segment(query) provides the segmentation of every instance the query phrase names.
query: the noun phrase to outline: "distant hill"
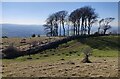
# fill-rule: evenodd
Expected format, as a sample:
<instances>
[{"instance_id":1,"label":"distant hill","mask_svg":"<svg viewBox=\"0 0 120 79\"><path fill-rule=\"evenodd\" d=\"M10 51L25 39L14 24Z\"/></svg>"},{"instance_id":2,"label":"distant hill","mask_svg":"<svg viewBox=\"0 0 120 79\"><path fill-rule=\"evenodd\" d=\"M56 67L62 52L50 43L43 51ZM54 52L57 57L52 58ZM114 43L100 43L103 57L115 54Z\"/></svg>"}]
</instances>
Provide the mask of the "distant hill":
<instances>
[{"instance_id":1,"label":"distant hill","mask_svg":"<svg viewBox=\"0 0 120 79\"><path fill-rule=\"evenodd\" d=\"M29 37L33 34L36 34L45 35L44 31L44 27L41 25L24 25L10 24L2 24L2 36L15 37Z\"/></svg>"}]
</instances>

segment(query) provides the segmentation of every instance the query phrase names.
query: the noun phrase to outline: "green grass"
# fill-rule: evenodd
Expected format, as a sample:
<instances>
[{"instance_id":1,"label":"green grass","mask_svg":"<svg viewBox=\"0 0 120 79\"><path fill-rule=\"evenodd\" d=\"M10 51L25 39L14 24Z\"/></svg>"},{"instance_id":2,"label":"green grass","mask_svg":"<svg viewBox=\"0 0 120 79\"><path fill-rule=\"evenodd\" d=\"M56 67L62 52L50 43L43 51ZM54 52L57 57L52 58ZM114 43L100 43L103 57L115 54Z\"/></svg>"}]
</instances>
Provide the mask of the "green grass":
<instances>
[{"instance_id":1,"label":"green grass","mask_svg":"<svg viewBox=\"0 0 120 79\"><path fill-rule=\"evenodd\" d=\"M118 50L104 50L94 49L93 52L93 56L98 57L118 57Z\"/></svg>"},{"instance_id":2,"label":"green grass","mask_svg":"<svg viewBox=\"0 0 120 79\"><path fill-rule=\"evenodd\" d=\"M119 40L117 39L120 39L120 37L116 36L102 36L98 37L92 37L85 39L86 38L78 40L84 44L86 44L95 49L106 50L111 49L115 50L113 49L117 50L120 45L118 42Z\"/></svg>"}]
</instances>

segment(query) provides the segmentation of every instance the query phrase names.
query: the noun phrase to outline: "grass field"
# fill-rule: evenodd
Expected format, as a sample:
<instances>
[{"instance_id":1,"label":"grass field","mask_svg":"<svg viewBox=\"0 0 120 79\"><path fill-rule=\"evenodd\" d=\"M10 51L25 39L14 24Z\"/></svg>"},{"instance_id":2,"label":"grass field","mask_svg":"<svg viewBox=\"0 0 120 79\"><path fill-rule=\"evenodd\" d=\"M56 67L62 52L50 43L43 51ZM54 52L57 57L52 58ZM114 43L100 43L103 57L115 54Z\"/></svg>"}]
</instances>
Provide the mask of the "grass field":
<instances>
[{"instance_id":1,"label":"grass field","mask_svg":"<svg viewBox=\"0 0 120 79\"><path fill-rule=\"evenodd\" d=\"M2 72L4 77L9 76L13 77L18 76L18 77L22 76L27 77L38 77L43 76L47 77L50 76L54 77L65 76L69 77L73 76L82 77L86 76L95 77L117 77L118 73L118 46L120 46L120 45L118 42L118 36L102 36L100 37L92 37L84 39L79 39L73 40L63 44L59 45L57 48L53 49L46 50L37 54L32 55L28 56L23 56L13 59L3 59L3 70ZM93 62L91 63L83 63L81 62L84 56L83 51L83 49L86 47L91 47L93 52L92 51L92 55L89 59ZM34 37L34 40L38 40L40 38L35 39Z\"/></svg>"}]
</instances>

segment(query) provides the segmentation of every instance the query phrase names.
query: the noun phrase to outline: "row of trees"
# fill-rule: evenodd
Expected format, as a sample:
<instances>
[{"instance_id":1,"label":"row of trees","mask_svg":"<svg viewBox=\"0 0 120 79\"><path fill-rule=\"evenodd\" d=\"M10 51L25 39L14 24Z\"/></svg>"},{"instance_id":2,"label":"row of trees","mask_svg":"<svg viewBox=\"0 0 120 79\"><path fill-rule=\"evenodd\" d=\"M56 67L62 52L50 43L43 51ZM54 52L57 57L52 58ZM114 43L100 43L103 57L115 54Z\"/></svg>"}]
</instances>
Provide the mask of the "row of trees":
<instances>
[{"instance_id":1,"label":"row of trees","mask_svg":"<svg viewBox=\"0 0 120 79\"><path fill-rule=\"evenodd\" d=\"M68 28L68 36L69 34L69 27L72 26L73 30L72 28L73 35L81 35L86 34L90 35L92 26L94 23L98 22L99 24L98 32L96 33L101 34L106 34L106 31L111 28L110 23L111 22L116 18L110 18L112 17L108 18L102 19L99 21L97 20L98 16L98 15L95 11L95 9L94 9L89 6L85 6L80 8L79 8L75 10L68 15L68 12L64 10L62 11L57 12L50 15L46 20L46 24L44 26L47 33L47 37L48 35L50 36L64 36L66 35L66 31L65 27L67 24ZM62 35L62 31L60 30L63 30L63 35Z\"/></svg>"}]
</instances>

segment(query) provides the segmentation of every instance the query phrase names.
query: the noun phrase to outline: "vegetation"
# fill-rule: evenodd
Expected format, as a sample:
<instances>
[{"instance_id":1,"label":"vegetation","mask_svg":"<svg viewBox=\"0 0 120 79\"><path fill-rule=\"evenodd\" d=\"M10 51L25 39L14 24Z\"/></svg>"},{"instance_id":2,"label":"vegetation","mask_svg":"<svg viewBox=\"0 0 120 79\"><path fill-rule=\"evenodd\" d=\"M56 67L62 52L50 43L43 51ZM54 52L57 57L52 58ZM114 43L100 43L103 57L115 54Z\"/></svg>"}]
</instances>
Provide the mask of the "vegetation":
<instances>
[{"instance_id":1,"label":"vegetation","mask_svg":"<svg viewBox=\"0 0 120 79\"><path fill-rule=\"evenodd\" d=\"M6 36L2 36L2 38L9 38Z\"/></svg>"},{"instance_id":2,"label":"vegetation","mask_svg":"<svg viewBox=\"0 0 120 79\"><path fill-rule=\"evenodd\" d=\"M118 38L120 37L116 36L101 36L99 37L94 37L84 38L83 40L81 39L77 39L69 41L65 43L61 44L57 47L52 49L48 49L38 53L39 54L31 55L32 60L33 59L37 59L38 58L42 60L46 59L46 57L49 59L56 59L58 60L62 58L66 60L66 59L73 58L80 58L85 56L86 55L82 54L84 50L88 50L90 47L90 49L92 52L92 56L93 57L117 57L118 55L118 46L120 46L119 42L118 44ZM28 56L21 56L23 57L19 57L15 59L24 60L28 60L26 59L30 57ZM89 52L87 53L91 53L91 52Z\"/></svg>"},{"instance_id":3,"label":"vegetation","mask_svg":"<svg viewBox=\"0 0 120 79\"><path fill-rule=\"evenodd\" d=\"M27 76L32 75L36 77L36 75L33 75L33 73L43 76L43 75L48 76L53 76L57 77L54 75L60 76L64 76L62 75L66 72L65 76L72 76L68 74L71 73L75 75L73 76L78 76L82 77L86 75L87 76L95 76L95 77L99 75L106 76L107 75L108 77L108 72L112 71L112 73L109 73L115 76L118 74L112 74L114 72L118 73L117 72L116 68L118 67L118 47L116 46L120 46L120 45L118 42L118 36L100 36L98 37L88 37L83 39L83 40L79 38L77 39L75 39L59 45L58 47L49 49L39 52L36 54L22 56L12 59L4 59L2 60L3 72L3 76L11 76L9 77L16 76ZM83 60L88 63L88 61L93 63L90 64L85 64L79 61L83 61ZM83 72L85 73L83 74L79 73L78 71ZM92 56L90 56L90 51L92 51ZM13 51L11 51L10 53L12 56ZM104 71L101 73L97 70ZM78 74L74 74L75 71ZM97 73L98 75L93 75ZM10 69L10 72L6 72L9 71ZM46 74L42 73L45 72ZM27 37L26 40L28 40ZM87 52L86 53L86 54L83 53ZM67 71L69 73L66 73ZM85 57L84 59L82 58ZM27 73L30 72L32 73ZM43 74L38 74L41 73ZM11 74L12 72L12 76ZM62 72L63 74L61 74ZM18 69L15 69L16 68ZM51 74L52 73L54 74ZM92 74L89 74L90 73ZM78 75L79 74L81 75ZM105 75L102 75L103 74Z\"/></svg>"},{"instance_id":4,"label":"vegetation","mask_svg":"<svg viewBox=\"0 0 120 79\"><path fill-rule=\"evenodd\" d=\"M9 58L13 58L20 55L20 50L18 50L15 46L14 48L13 44L10 44L7 48L2 51L2 55L3 53L2 57Z\"/></svg>"},{"instance_id":5,"label":"vegetation","mask_svg":"<svg viewBox=\"0 0 120 79\"><path fill-rule=\"evenodd\" d=\"M33 33L32 37L36 37L35 33L34 35Z\"/></svg>"},{"instance_id":6,"label":"vegetation","mask_svg":"<svg viewBox=\"0 0 120 79\"><path fill-rule=\"evenodd\" d=\"M83 52L85 55L84 59L81 61L84 63L91 63L91 60L90 62L89 57L92 53L92 49L89 47L85 47L87 48L84 48Z\"/></svg>"},{"instance_id":7,"label":"vegetation","mask_svg":"<svg viewBox=\"0 0 120 79\"><path fill-rule=\"evenodd\" d=\"M62 75L66 75L69 71L72 76L76 76L76 74L77 73L80 73L79 77L80 75L81 77L81 72L85 73L85 72L90 70L89 74L88 72L87 74L91 76L91 72L94 71L96 72L92 73L95 75L103 70L107 74L111 70L107 68L113 68L115 73L118 69L116 64L112 64L117 62L115 61L117 60L112 60L113 58L117 58L120 45L120 43L118 43L119 36L107 35L107 31L111 28L110 22L112 22L115 18L110 17L103 19L99 21L97 20L98 16L98 15L95 11L95 9L89 6L85 6L75 10L69 14L66 10L59 11L50 15L46 20L46 24L44 24L45 29L46 31L46 35L50 37L45 37L45 38L37 34L38 38L34 33L30 38L22 38L18 40L18 38L12 38L2 37L2 38L4 42L0 44L3 44L2 53L3 58L7 58L2 61L8 65L1 65L6 68L4 68L2 73L6 72L8 72L4 74L10 73L11 70L15 71L14 73L15 75L17 71L17 75L14 76L21 75L18 73L20 73L25 70L25 72L26 72L27 69L27 73L23 73L21 74L24 75L28 74L31 76L35 75L36 73L35 72L49 76L53 75L58 72L61 73L62 72L61 76ZM99 25L98 31L95 32L94 35L91 35L91 29L94 23L97 23L95 22L99 22ZM111 61L104 59L101 58L104 57L110 57ZM74 28L72 29L73 35L70 35L70 27ZM11 66L10 71L6 71L9 66ZM86 63L91 63L91 61L96 63L92 64L83 64ZM68 32L67 36L69 37L65 37L66 35L66 31L69 31ZM62 68L64 68L67 67L70 69L64 69L64 71ZM66 26L67 24L68 30L67 30L66 30ZM45 70L52 71L50 73ZM14 74L9 74L10 77ZM83 63L78 62L78 61L82 61ZM76 73L72 73L71 70L74 70L72 71ZM103 59L99 61L99 58ZM60 68L63 70L60 70L58 69ZM116 77L116 72L115 74L113 73ZM37 38L32 38L32 37L36 37ZM11 59L12 60L7 60L7 59ZM42 60L43 61L45 62L43 64ZM30 75L31 73L32 71L32 75ZM95 61L92 60L96 59L95 60ZM55 71L52 70L56 69L55 70ZM27 61L29 62L24 62Z\"/></svg>"},{"instance_id":8,"label":"vegetation","mask_svg":"<svg viewBox=\"0 0 120 79\"><path fill-rule=\"evenodd\" d=\"M102 19L99 21L99 23L98 33L104 34L105 35L107 30L111 28L112 27L108 24L111 22L116 18L110 18L112 17L108 18ZM104 29L101 31L100 33L100 29Z\"/></svg>"},{"instance_id":9,"label":"vegetation","mask_svg":"<svg viewBox=\"0 0 120 79\"><path fill-rule=\"evenodd\" d=\"M63 28L63 36L66 36L66 32L65 25L69 26L68 27L68 36L71 34L69 34L70 29L69 29L71 25L71 28L73 28L72 31L74 36L77 35L86 35L86 34L90 35L91 33L91 29L93 24L98 22L99 24L98 32L95 34L103 34L105 35L107 30L111 28L110 23L111 22L116 18L109 17L104 19L102 19L99 21L97 20L98 16L98 15L95 11L95 9L89 6L85 6L80 8L79 8L75 10L68 15L68 12L64 10L62 11L57 12L50 15L46 20L46 24L44 26L46 31L46 35L49 36L62 36L61 33L61 25ZM58 29L59 27L60 31Z\"/></svg>"},{"instance_id":10,"label":"vegetation","mask_svg":"<svg viewBox=\"0 0 120 79\"><path fill-rule=\"evenodd\" d=\"M57 12L49 16L46 21L46 23L44 26L46 31L47 29L47 34L45 35L49 36L47 35L54 36L58 36L58 25L60 25L60 37L61 35L61 24L63 28L63 36L65 36L65 24L64 26L65 22L65 19L67 15L67 11L60 11L58 12Z\"/></svg>"}]
</instances>

